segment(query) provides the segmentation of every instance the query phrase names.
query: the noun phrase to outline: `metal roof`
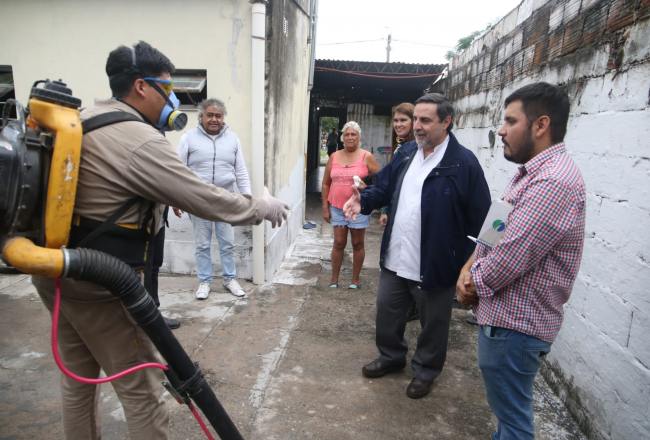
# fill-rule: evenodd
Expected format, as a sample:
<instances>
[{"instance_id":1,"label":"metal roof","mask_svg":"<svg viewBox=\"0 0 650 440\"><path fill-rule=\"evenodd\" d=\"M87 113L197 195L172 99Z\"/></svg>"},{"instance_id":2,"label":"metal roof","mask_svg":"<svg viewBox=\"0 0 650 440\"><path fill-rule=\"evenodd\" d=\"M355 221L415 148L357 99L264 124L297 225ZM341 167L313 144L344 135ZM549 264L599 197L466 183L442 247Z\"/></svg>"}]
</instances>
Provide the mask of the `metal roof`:
<instances>
[{"instance_id":1,"label":"metal roof","mask_svg":"<svg viewBox=\"0 0 650 440\"><path fill-rule=\"evenodd\" d=\"M400 63L371 62L340 60L325 60L317 59L315 63L312 97L318 99L337 100L343 102L350 102L369 103L381 105L393 105L400 102L416 100L442 73L448 64L422 64Z\"/></svg>"}]
</instances>

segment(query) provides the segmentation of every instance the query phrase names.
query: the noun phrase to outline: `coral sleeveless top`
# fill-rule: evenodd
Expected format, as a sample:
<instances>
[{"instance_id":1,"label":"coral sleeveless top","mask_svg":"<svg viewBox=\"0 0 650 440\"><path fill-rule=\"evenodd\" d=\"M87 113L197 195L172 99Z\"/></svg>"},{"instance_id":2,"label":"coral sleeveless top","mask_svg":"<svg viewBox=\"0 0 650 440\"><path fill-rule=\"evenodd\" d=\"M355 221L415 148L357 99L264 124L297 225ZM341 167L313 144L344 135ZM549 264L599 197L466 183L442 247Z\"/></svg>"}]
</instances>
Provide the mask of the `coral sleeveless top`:
<instances>
[{"instance_id":1,"label":"coral sleeveless top","mask_svg":"<svg viewBox=\"0 0 650 440\"><path fill-rule=\"evenodd\" d=\"M369 171L365 161L366 157L371 153L365 150L361 150L360 158L351 164L347 165L342 164L337 161L338 154L333 155L330 174L332 180L328 197L328 202L333 206L342 210L344 204L352 195L353 176L356 175L363 179L369 175Z\"/></svg>"}]
</instances>

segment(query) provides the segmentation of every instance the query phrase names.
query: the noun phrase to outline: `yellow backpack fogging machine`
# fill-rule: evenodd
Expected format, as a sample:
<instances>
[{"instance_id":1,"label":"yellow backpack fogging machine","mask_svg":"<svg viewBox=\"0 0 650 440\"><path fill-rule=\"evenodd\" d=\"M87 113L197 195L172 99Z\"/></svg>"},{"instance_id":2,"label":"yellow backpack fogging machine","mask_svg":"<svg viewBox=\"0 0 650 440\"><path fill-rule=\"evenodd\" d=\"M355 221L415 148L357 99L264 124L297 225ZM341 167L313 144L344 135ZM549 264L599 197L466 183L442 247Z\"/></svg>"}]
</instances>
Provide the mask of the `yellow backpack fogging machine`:
<instances>
[{"instance_id":1,"label":"yellow backpack fogging machine","mask_svg":"<svg viewBox=\"0 0 650 440\"><path fill-rule=\"evenodd\" d=\"M38 82L34 85L29 101L29 115L16 101L8 101L3 109L0 137L0 166L2 182L0 188L0 235L3 257L7 262L22 272L53 277L64 276L64 252L60 249L67 244L71 225L75 199L81 150L82 128L78 109L81 103L62 82ZM8 116L13 103L18 118L12 121ZM45 87L36 87L42 83Z\"/></svg>"},{"instance_id":2,"label":"yellow backpack fogging machine","mask_svg":"<svg viewBox=\"0 0 650 440\"><path fill-rule=\"evenodd\" d=\"M98 250L80 248L66 249L71 228L81 156L83 129L79 114L81 102L63 82L46 80L34 82L26 111L16 100L8 100L3 107L0 122L0 245L3 260L20 272L54 278L64 277L91 282L104 287L120 300L138 324L146 333L168 364L165 373L169 381L164 384L177 401L189 405L194 401L222 439L242 439L241 435L204 378L198 366L191 360L165 323L152 298L146 291L135 271L119 259ZM16 118L9 118L13 109Z\"/></svg>"}]
</instances>

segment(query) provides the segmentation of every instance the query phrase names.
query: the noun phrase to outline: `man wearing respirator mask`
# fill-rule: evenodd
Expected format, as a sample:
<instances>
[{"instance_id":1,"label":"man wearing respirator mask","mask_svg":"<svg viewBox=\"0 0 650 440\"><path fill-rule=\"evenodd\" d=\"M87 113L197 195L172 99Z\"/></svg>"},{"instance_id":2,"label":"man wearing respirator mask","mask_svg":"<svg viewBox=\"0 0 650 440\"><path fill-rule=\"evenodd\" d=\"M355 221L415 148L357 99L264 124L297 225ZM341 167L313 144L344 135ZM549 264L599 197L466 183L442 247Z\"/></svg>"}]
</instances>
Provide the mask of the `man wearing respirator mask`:
<instances>
[{"instance_id":1,"label":"man wearing respirator mask","mask_svg":"<svg viewBox=\"0 0 650 440\"><path fill-rule=\"evenodd\" d=\"M203 218L239 225L257 224L266 219L276 226L286 219L287 207L283 202L268 195L258 198L233 193L203 182L180 161L173 146L166 140L161 131L179 129L185 125L187 117L178 111L178 101L173 92L172 74L175 68L166 56L143 41L132 47L120 46L109 54L106 67L113 98L83 111L84 132L78 184L69 247L81 247L97 249L115 256L139 272L148 264L147 244L160 221L160 205L172 205ZM121 302L107 290L95 284L66 278L61 281L62 297L59 327L59 346L63 362L81 376L98 377L101 369L109 376L139 362L156 360L157 354L146 335L129 316ZM113 385L124 408L130 439L167 439L168 415L161 397L163 374L157 370L148 369L119 379ZM65 435L68 439L100 439L97 415L98 387L62 377L63 418ZM34 275L33 281L41 298L51 311L53 303L54 280ZM118 120L109 120L117 114Z\"/></svg>"}]
</instances>

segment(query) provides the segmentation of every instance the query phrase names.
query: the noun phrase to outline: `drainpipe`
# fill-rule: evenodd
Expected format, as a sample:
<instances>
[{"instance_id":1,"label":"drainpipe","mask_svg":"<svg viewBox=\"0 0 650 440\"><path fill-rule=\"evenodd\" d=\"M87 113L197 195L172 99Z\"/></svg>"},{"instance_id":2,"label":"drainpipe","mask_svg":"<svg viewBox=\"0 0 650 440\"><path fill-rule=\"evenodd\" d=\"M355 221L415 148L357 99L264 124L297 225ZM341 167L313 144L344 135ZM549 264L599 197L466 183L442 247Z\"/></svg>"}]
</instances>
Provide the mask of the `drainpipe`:
<instances>
[{"instance_id":1,"label":"drainpipe","mask_svg":"<svg viewBox=\"0 0 650 440\"><path fill-rule=\"evenodd\" d=\"M313 88L314 78L315 62L316 40L317 22L318 0L311 0L310 19L310 33L308 41L310 45L310 58L308 84L307 95L307 114L310 115L311 101L311 93ZM303 153L304 159L304 164L303 181L306 187L307 179L310 174L309 149L309 132L311 124L311 118L308 117L307 126L307 136L305 137ZM302 216L303 220L306 220L306 201L307 195L305 189L305 195L302 210Z\"/></svg>"},{"instance_id":2,"label":"drainpipe","mask_svg":"<svg viewBox=\"0 0 650 440\"><path fill-rule=\"evenodd\" d=\"M267 0L251 0L251 99L251 103L252 179L252 191L254 197L262 197L264 189L265 153L265 143L264 130L265 118L264 114L265 98L265 48L266 38L265 29ZM265 221L259 225L253 226L253 284L263 284L265 280Z\"/></svg>"},{"instance_id":3,"label":"drainpipe","mask_svg":"<svg viewBox=\"0 0 650 440\"><path fill-rule=\"evenodd\" d=\"M313 0L311 4L311 14L310 18L311 22L311 34L309 39L309 43L311 44L310 64L308 84L308 92L311 92L313 85L313 81L315 65L315 54L316 42L317 20L318 0Z\"/></svg>"}]
</instances>

